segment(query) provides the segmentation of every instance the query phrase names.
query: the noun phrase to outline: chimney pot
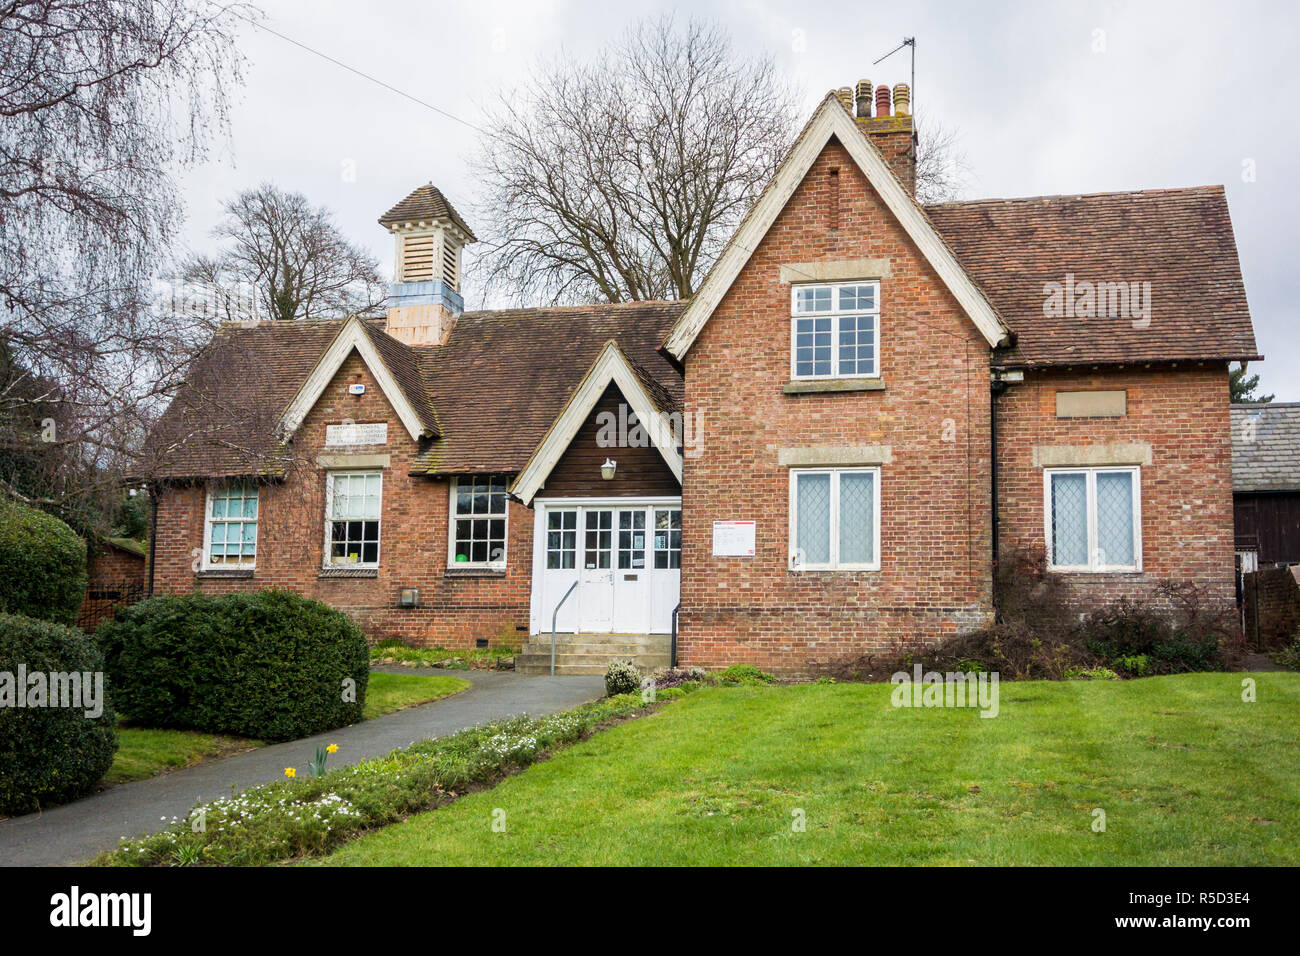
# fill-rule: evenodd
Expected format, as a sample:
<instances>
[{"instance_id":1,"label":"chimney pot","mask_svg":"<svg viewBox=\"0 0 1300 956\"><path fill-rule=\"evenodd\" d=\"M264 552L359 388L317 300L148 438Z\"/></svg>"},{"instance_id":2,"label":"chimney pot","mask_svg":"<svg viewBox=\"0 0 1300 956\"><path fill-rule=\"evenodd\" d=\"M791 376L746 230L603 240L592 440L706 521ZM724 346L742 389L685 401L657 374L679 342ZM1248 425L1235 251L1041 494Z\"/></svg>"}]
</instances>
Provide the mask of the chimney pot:
<instances>
[{"instance_id":1,"label":"chimney pot","mask_svg":"<svg viewBox=\"0 0 1300 956\"><path fill-rule=\"evenodd\" d=\"M836 94L844 108L851 113L853 112L852 90L846 86L836 91Z\"/></svg>"},{"instance_id":2,"label":"chimney pot","mask_svg":"<svg viewBox=\"0 0 1300 956\"><path fill-rule=\"evenodd\" d=\"M881 84L876 91L876 114L877 118L884 118L891 116L891 99L889 86Z\"/></svg>"},{"instance_id":3,"label":"chimney pot","mask_svg":"<svg viewBox=\"0 0 1300 956\"><path fill-rule=\"evenodd\" d=\"M893 96L894 114L900 116L910 115L910 90L908 84L904 83L899 83L894 86Z\"/></svg>"},{"instance_id":4,"label":"chimney pot","mask_svg":"<svg viewBox=\"0 0 1300 956\"><path fill-rule=\"evenodd\" d=\"M871 114L872 86L871 81L867 79L860 79L856 86L856 101L857 117L862 118L870 118Z\"/></svg>"}]
</instances>

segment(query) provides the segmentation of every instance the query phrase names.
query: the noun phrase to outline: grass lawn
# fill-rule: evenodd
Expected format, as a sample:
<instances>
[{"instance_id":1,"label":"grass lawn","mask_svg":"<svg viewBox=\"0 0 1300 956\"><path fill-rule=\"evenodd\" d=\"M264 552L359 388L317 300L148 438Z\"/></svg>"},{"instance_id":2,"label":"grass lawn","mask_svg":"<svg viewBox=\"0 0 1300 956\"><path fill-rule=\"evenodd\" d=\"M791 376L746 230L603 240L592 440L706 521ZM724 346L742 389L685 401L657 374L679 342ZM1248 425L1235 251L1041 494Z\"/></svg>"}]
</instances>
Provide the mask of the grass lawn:
<instances>
[{"instance_id":1,"label":"grass lawn","mask_svg":"<svg viewBox=\"0 0 1300 956\"><path fill-rule=\"evenodd\" d=\"M486 790L350 842L320 862L326 865L527 864L892 864L1227 865L1300 864L1300 674L1258 673L1256 703L1241 701L1243 674L1197 674L1129 681L1003 683L999 717L982 720L976 710L892 708L889 685L816 685L703 689L654 713L600 733ZM493 832L493 810L505 810L506 832ZM1095 808L1105 810L1105 832L1093 832ZM797 810L807 822L804 832L794 831Z\"/></svg>"},{"instance_id":2,"label":"grass lawn","mask_svg":"<svg viewBox=\"0 0 1300 956\"><path fill-rule=\"evenodd\" d=\"M364 719L372 719L411 706L436 700L459 692L471 686L470 682L459 678L441 675L395 674L372 672L369 677L364 708Z\"/></svg>"},{"instance_id":3,"label":"grass lawn","mask_svg":"<svg viewBox=\"0 0 1300 956\"><path fill-rule=\"evenodd\" d=\"M161 773L187 767L262 746L262 742L245 738L175 729L157 729L124 725L118 728L119 749L110 768L100 782L102 788L156 776Z\"/></svg>"},{"instance_id":4,"label":"grass lawn","mask_svg":"<svg viewBox=\"0 0 1300 956\"><path fill-rule=\"evenodd\" d=\"M102 788L154 776L262 746L262 741L226 735L217 735L188 730L135 727L128 724L118 727L119 749L109 770L99 784ZM414 705L439 699L469 688L469 682L456 677L374 673L369 678L363 719L371 719Z\"/></svg>"}]
</instances>

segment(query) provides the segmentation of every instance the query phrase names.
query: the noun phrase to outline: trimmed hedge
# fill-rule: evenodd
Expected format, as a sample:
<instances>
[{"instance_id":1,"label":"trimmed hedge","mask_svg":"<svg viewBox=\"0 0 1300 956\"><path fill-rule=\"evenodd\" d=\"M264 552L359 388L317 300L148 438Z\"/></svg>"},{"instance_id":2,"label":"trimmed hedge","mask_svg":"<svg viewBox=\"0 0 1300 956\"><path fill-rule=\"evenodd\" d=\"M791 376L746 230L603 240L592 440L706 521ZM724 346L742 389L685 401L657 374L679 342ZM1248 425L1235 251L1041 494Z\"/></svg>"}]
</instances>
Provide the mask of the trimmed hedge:
<instances>
[{"instance_id":1,"label":"trimmed hedge","mask_svg":"<svg viewBox=\"0 0 1300 956\"><path fill-rule=\"evenodd\" d=\"M89 791L109 769L117 748L114 711L107 699L98 702L101 710L96 717L86 717L91 703L83 693L80 707L48 706L54 703L49 674L103 673L103 657L91 640L74 628L21 616L0 613L0 814L11 815L30 812L79 797ZM17 684L20 664L27 675L44 674L46 706L15 706L19 694L26 705L36 702L28 691L34 688Z\"/></svg>"},{"instance_id":2,"label":"trimmed hedge","mask_svg":"<svg viewBox=\"0 0 1300 956\"><path fill-rule=\"evenodd\" d=\"M213 597L198 595L154 598L118 611L116 619L102 623L95 636L105 655L115 703L135 723L156 727L176 727L277 741L296 739L361 720L370 665L364 634L346 614L288 591L271 590ZM350 678L354 700L344 699Z\"/></svg>"},{"instance_id":3,"label":"trimmed hedge","mask_svg":"<svg viewBox=\"0 0 1300 956\"><path fill-rule=\"evenodd\" d=\"M64 522L53 516L10 500L0 498L0 613L16 614L71 625L76 619L86 588L86 546L80 537Z\"/></svg>"}]
</instances>

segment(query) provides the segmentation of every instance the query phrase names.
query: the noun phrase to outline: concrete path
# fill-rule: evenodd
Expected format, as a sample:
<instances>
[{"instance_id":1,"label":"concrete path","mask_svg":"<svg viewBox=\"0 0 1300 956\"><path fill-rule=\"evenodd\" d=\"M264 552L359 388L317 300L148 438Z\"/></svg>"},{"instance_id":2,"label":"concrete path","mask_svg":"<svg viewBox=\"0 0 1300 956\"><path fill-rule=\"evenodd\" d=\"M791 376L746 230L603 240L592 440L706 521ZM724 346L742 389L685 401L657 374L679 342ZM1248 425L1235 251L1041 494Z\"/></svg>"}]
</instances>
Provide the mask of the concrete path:
<instances>
[{"instance_id":1,"label":"concrete path","mask_svg":"<svg viewBox=\"0 0 1300 956\"><path fill-rule=\"evenodd\" d=\"M376 668L397 673L446 674L470 680L474 686L450 697L320 735L267 747L152 778L122 785L66 805L0 822L0 866L41 866L78 864L117 846L122 836L137 836L162 829L172 816L183 816L197 803L223 797L254 785L282 778L285 766L304 770L320 744L336 743L340 750L328 760L331 767L343 766L427 739L443 736L487 722L523 713L542 715L568 709L603 695L603 678L596 676L548 677L492 671L451 671L385 667Z\"/></svg>"}]
</instances>

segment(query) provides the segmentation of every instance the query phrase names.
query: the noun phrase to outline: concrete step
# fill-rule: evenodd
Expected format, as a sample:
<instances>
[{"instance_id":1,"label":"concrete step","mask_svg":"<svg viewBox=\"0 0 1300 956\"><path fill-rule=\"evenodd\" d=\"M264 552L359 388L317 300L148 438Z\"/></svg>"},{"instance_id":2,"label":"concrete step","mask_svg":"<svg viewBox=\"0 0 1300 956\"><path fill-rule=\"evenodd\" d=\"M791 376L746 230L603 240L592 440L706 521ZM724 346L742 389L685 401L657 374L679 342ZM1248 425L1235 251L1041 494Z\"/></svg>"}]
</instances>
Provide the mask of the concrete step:
<instances>
[{"instance_id":1,"label":"concrete step","mask_svg":"<svg viewBox=\"0 0 1300 956\"><path fill-rule=\"evenodd\" d=\"M642 670L669 666L670 659L669 655L659 654L634 656L630 655L613 656L591 653L556 653L555 658L556 664L586 664L606 666L614 660L630 660ZM522 654L515 657L516 666L521 661L525 663L544 662L549 665L551 654Z\"/></svg>"},{"instance_id":2,"label":"concrete step","mask_svg":"<svg viewBox=\"0 0 1300 956\"><path fill-rule=\"evenodd\" d=\"M664 636L595 635L596 641L588 635L566 635L574 640L562 640L558 634L555 646L556 674L603 674L613 660L630 660L640 669L647 672L655 669L669 667L671 658L671 637ZM535 637L530 639L515 658L515 671L524 674L546 674L550 672L551 660L551 645L547 634L547 641L538 641Z\"/></svg>"},{"instance_id":3,"label":"concrete step","mask_svg":"<svg viewBox=\"0 0 1300 956\"><path fill-rule=\"evenodd\" d=\"M556 676L587 675L594 675L603 676L608 668L608 664L574 664L570 663L562 664L557 661L555 671ZM550 669L549 658L545 661L529 662L516 662L515 673L530 675L550 675Z\"/></svg>"},{"instance_id":4,"label":"concrete step","mask_svg":"<svg viewBox=\"0 0 1300 956\"><path fill-rule=\"evenodd\" d=\"M578 633L574 634L557 633L556 638L557 646L568 644L616 644L655 645L662 644L666 646L671 644L671 634L652 634L648 635L615 633L599 634ZM528 644L543 644L549 648L551 641L550 633L529 636Z\"/></svg>"},{"instance_id":5,"label":"concrete step","mask_svg":"<svg viewBox=\"0 0 1300 956\"><path fill-rule=\"evenodd\" d=\"M664 655L670 654L670 646L662 647L647 645L602 644L562 644L557 642L554 649L557 655L578 653L585 654L598 654L609 658L622 657L634 657L645 654ZM528 643L521 648L520 654L551 654L551 644L534 644Z\"/></svg>"}]
</instances>

